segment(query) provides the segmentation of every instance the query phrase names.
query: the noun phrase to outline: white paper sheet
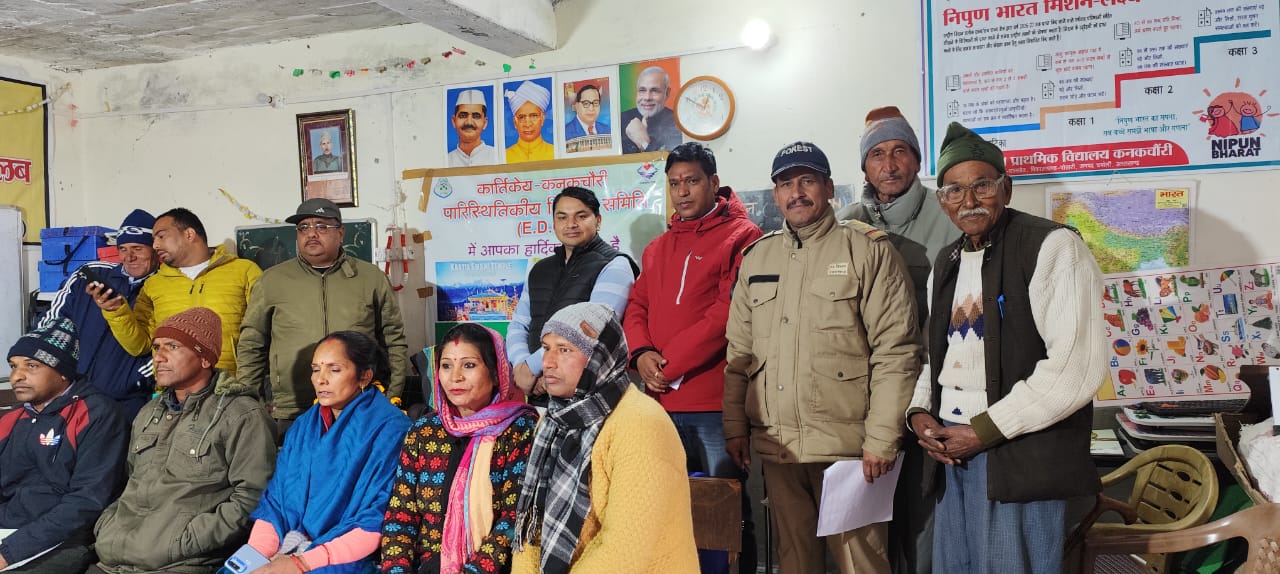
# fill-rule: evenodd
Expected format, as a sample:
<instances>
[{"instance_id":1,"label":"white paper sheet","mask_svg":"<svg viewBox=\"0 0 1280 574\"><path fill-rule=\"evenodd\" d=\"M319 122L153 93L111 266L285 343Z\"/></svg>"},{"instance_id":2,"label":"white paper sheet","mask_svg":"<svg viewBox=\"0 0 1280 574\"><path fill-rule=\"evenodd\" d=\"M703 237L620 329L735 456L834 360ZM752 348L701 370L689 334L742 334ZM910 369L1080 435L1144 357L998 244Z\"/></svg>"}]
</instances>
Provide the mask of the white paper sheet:
<instances>
[{"instance_id":1,"label":"white paper sheet","mask_svg":"<svg viewBox=\"0 0 1280 574\"><path fill-rule=\"evenodd\" d=\"M842 533L867 525L890 520L893 514L893 500L898 476L901 469L903 456L899 453L892 470L870 483L865 482L862 460L837 461L824 470L824 476L816 536L827 536Z\"/></svg>"},{"instance_id":2,"label":"white paper sheet","mask_svg":"<svg viewBox=\"0 0 1280 574\"><path fill-rule=\"evenodd\" d=\"M4 569L0 569L0 572L12 570L20 567L40 557L58 547L61 544L59 543L29 558L10 565ZM17 531L15 529L0 529L0 542L10 535Z\"/></svg>"}]
</instances>

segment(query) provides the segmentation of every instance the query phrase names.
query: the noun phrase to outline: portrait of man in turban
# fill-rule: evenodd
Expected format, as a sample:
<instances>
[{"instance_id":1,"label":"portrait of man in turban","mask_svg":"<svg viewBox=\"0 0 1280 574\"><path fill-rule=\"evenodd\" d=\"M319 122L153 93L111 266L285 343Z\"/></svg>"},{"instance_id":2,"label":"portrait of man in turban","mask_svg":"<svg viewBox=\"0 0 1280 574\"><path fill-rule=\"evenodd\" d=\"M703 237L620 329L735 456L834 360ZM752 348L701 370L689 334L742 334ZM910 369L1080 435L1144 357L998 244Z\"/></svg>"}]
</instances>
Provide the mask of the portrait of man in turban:
<instances>
[{"instance_id":1,"label":"portrait of man in turban","mask_svg":"<svg viewBox=\"0 0 1280 574\"><path fill-rule=\"evenodd\" d=\"M505 96L507 103L508 136L507 140L512 143L506 148L506 162L511 163L548 160L554 159L554 146L550 142L553 122L548 122L548 116L552 115L551 102L550 78L540 78L504 83Z\"/></svg>"}]
</instances>

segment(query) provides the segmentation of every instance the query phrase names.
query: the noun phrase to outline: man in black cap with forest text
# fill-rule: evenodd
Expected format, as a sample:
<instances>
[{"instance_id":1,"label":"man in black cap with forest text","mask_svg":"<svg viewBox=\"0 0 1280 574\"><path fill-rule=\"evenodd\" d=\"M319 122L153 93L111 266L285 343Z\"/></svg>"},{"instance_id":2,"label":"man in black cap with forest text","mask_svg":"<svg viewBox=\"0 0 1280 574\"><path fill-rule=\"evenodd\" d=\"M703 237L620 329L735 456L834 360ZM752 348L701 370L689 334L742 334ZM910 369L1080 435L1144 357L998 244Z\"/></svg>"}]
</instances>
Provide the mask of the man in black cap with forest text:
<instances>
[{"instance_id":1,"label":"man in black cap with forest text","mask_svg":"<svg viewBox=\"0 0 1280 574\"><path fill-rule=\"evenodd\" d=\"M938 255L933 270L930 305L934 317L949 317L950 321L931 321L928 328L929 370L917 385L908 414L910 424L931 459L925 464L924 486L927 493L941 480L942 492L935 515L933 557L934 572L1059 572L1062 566L1067 500L1074 497L1092 498L1101 486L1089 449L1092 423L1091 401L1106 374L1108 348L1099 298L1103 288L1100 269L1081 237L1067 226L1008 208L1013 191L1001 150L964 126L951 123L938 156L938 201L962 233Z\"/></svg>"},{"instance_id":2,"label":"man in black cap with forest text","mask_svg":"<svg viewBox=\"0 0 1280 574\"><path fill-rule=\"evenodd\" d=\"M388 350L391 367L391 381L380 381L394 404L399 406L408 356L402 317L394 291L386 275L372 264L346 254L342 244L346 233L338 206L328 199L314 198L304 201L286 222L296 225L298 256L266 270L250 294L236 355L238 376L249 384L261 387L282 441L288 426L316 399L310 380L310 365L316 342L332 331L355 330L372 337Z\"/></svg>"},{"instance_id":3,"label":"man in black cap with forest text","mask_svg":"<svg viewBox=\"0 0 1280 574\"><path fill-rule=\"evenodd\" d=\"M857 459L863 463L863 479L872 483L893 469L904 429L903 416L920 369L921 350L912 283L901 257L883 231L857 221L837 222L830 201L835 193L829 163L824 153L813 143L797 142L781 149L773 161L774 199L785 220L783 229L764 236L744 250L730 309L723 414L726 449L744 471L749 466L752 449L760 456L778 533L781 574L805 574L825 571L823 548L816 534L824 471L835 461ZM887 523L878 523L825 537L825 546L841 572L888 572Z\"/></svg>"}]
</instances>

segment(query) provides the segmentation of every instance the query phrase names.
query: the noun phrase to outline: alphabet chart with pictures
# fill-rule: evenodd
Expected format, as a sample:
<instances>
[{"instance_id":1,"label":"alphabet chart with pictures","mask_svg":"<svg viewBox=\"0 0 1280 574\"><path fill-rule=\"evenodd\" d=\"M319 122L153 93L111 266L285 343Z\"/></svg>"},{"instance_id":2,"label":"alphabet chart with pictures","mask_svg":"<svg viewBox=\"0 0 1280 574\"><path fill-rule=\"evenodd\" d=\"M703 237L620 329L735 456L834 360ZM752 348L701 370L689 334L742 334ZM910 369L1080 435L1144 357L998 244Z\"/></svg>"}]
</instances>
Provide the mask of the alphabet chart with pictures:
<instances>
[{"instance_id":1,"label":"alphabet chart with pictures","mask_svg":"<svg viewBox=\"0 0 1280 574\"><path fill-rule=\"evenodd\" d=\"M1280 262L1247 266L1155 273L1105 279L1102 305L1110 354L1109 380L1098 393L1099 402L1130 402L1158 399L1163 400L1248 397L1248 388L1240 379L1241 365L1263 365L1268 359L1262 348L1275 331L1277 317L1275 288Z\"/></svg>"}]
</instances>

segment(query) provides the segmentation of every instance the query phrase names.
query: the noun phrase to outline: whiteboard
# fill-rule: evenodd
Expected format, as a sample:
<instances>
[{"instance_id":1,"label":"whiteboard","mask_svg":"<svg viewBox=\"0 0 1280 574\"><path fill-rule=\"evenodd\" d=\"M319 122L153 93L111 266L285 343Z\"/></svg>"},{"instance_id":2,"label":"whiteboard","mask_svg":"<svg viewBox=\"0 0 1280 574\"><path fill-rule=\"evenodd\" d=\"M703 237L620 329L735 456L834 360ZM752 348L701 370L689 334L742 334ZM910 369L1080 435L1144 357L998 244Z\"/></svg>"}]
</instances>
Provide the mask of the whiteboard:
<instances>
[{"instance_id":1,"label":"whiteboard","mask_svg":"<svg viewBox=\"0 0 1280 574\"><path fill-rule=\"evenodd\" d=\"M0 273L0 347L7 349L24 333L26 298L23 274L25 267L22 260L23 223L20 209L12 206L0 206L0 269L17 271ZM10 373L7 360L0 367L0 376L7 378Z\"/></svg>"}]
</instances>

